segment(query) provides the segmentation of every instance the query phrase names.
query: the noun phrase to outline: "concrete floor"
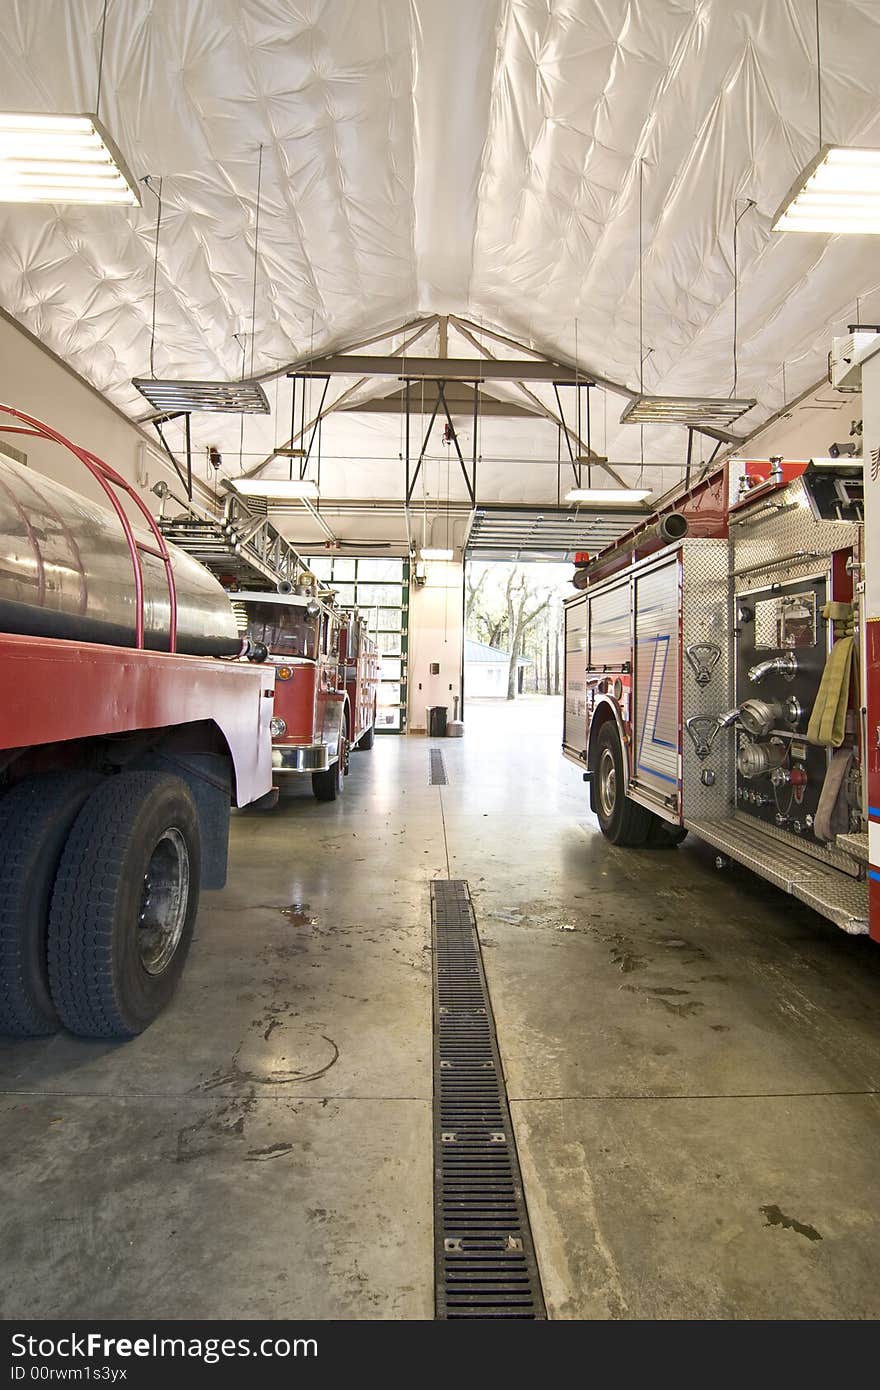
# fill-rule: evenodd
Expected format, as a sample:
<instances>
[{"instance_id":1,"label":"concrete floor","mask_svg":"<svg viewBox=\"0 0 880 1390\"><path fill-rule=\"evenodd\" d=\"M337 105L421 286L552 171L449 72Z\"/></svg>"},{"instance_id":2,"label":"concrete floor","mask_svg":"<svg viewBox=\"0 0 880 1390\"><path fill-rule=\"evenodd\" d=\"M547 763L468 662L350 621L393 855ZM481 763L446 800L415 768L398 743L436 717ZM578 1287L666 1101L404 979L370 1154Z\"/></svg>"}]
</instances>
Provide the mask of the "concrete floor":
<instances>
[{"instance_id":1,"label":"concrete floor","mask_svg":"<svg viewBox=\"0 0 880 1390\"><path fill-rule=\"evenodd\" d=\"M598 835L578 771L559 756L559 701L470 706L466 739L443 744L450 786L429 787L427 740L381 738L372 753L356 755L342 802L318 806L303 786L272 815L235 818L229 888L205 897L184 982L172 1006L142 1038L117 1046L68 1038L0 1045L0 1156L7 1198L0 1210L0 1311L4 1317L432 1317L430 878L466 877L474 897L548 1308L552 1317L878 1317L880 1256L876 1195L880 1173L880 950L844 934L741 870L719 875L705 846L651 852L617 851Z\"/></svg>"}]
</instances>

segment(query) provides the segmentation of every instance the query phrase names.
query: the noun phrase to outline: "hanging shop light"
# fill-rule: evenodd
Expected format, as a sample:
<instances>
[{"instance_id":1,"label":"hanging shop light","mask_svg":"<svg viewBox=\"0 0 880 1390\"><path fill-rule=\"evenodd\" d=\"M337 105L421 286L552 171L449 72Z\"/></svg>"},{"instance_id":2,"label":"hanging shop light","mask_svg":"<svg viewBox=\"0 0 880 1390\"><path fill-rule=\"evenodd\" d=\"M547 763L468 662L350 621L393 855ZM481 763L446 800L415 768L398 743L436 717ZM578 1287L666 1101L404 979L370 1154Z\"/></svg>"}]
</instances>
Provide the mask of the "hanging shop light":
<instances>
[{"instance_id":1,"label":"hanging shop light","mask_svg":"<svg viewBox=\"0 0 880 1390\"><path fill-rule=\"evenodd\" d=\"M270 405L262 386L254 381L221 382L215 381L203 382L181 381L168 379L134 378L132 383L156 409L166 414L200 412L243 413L270 413Z\"/></svg>"},{"instance_id":2,"label":"hanging shop light","mask_svg":"<svg viewBox=\"0 0 880 1390\"><path fill-rule=\"evenodd\" d=\"M137 185L115 144L96 116L91 114L55 114L0 112L0 202L108 204L139 206L141 201Z\"/></svg>"},{"instance_id":3,"label":"hanging shop light","mask_svg":"<svg viewBox=\"0 0 880 1390\"><path fill-rule=\"evenodd\" d=\"M652 424L680 424L698 428L702 426L723 430L756 404L755 399L730 399L726 398L640 395L629 402L620 416L621 423Z\"/></svg>"},{"instance_id":4,"label":"hanging shop light","mask_svg":"<svg viewBox=\"0 0 880 1390\"><path fill-rule=\"evenodd\" d=\"M773 231L823 232L829 234L880 234L880 149L824 145L800 176L786 196L773 221Z\"/></svg>"},{"instance_id":5,"label":"hanging shop light","mask_svg":"<svg viewBox=\"0 0 880 1390\"><path fill-rule=\"evenodd\" d=\"M820 10L819 0L815 0L815 33L817 100L817 153L794 183L774 216L772 227L773 231L790 231L832 234L880 234L880 149L872 147L838 146L825 143L823 136L822 81Z\"/></svg>"},{"instance_id":6,"label":"hanging shop light","mask_svg":"<svg viewBox=\"0 0 880 1390\"><path fill-rule=\"evenodd\" d=\"M451 548L442 548L422 547L420 551L420 558L425 561L452 561L454 557L454 550Z\"/></svg>"},{"instance_id":7,"label":"hanging shop light","mask_svg":"<svg viewBox=\"0 0 880 1390\"><path fill-rule=\"evenodd\" d=\"M574 488L565 493L565 501L575 503L588 503L598 505L614 505L638 503L643 501L650 497L652 490L643 488Z\"/></svg>"},{"instance_id":8,"label":"hanging shop light","mask_svg":"<svg viewBox=\"0 0 880 1390\"><path fill-rule=\"evenodd\" d=\"M16 111L0 111L0 201L27 203L109 204L140 207L140 191L118 148L99 120L107 8L104 0L100 37L95 113L35 113Z\"/></svg>"}]
</instances>

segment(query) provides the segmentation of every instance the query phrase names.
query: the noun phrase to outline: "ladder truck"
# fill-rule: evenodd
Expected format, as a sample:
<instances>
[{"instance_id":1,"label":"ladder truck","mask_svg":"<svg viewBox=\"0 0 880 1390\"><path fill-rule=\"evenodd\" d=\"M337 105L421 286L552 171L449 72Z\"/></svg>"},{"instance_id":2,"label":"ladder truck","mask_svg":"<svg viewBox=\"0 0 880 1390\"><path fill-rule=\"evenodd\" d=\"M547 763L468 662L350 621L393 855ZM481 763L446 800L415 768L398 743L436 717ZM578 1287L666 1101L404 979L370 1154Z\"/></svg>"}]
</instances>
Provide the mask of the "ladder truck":
<instances>
[{"instance_id":1,"label":"ladder truck","mask_svg":"<svg viewBox=\"0 0 880 1390\"><path fill-rule=\"evenodd\" d=\"M333 801L342 793L352 750L368 750L373 747L379 679L379 653L360 612L338 606L333 591L317 582L307 563L261 512L230 490L218 516L204 512L192 502L175 496L165 483L158 485L161 507L158 523L162 535L214 573L227 593L252 654L274 666L276 684L272 737L273 789L260 803L261 810L274 806L285 783L308 775L317 800Z\"/></svg>"},{"instance_id":2,"label":"ladder truck","mask_svg":"<svg viewBox=\"0 0 880 1390\"><path fill-rule=\"evenodd\" d=\"M601 831L615 845L676 845L690 832L718 850L718 863L737 861L851 933L880 938L880 381L880 335L875 335L862 364L865 458L727 461L600 553L576 557L575 594L565 601L565 693L563 754L582 769Z\"/></svg>"}]
</instances>

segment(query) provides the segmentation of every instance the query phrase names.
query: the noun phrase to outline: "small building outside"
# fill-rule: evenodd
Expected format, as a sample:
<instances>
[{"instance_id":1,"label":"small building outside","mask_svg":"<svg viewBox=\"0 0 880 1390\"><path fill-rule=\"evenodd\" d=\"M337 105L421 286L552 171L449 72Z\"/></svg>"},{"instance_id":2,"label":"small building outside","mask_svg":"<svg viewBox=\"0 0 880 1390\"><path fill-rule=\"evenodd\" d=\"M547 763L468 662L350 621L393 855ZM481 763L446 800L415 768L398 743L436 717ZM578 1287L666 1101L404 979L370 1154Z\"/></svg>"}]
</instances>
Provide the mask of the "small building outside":
<instances>
[{"instance_id":1,"label":"small building outside","mask_svg":"<svg viewBox=\"0 0 880 1390\"><path fill-rule=\"evenodd\" d=\"M501 649L465 637L464 650L464 688L466 698L507 698L510 653ZM521 693L524 668L532 664L527 658L519 657L517 661L518 672L517 691Z\"/></svg>"}]
</instances>

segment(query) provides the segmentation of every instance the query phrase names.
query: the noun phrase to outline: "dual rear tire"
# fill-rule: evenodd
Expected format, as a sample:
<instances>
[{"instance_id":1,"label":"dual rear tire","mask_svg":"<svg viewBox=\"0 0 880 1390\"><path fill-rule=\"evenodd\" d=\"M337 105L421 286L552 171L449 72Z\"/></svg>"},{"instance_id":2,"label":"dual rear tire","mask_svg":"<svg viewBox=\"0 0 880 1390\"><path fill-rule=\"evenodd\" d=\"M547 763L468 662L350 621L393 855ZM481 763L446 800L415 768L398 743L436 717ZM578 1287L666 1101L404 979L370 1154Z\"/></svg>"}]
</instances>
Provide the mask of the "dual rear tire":
<instances>
[{"instance_id":1,"label":"dual rear tire","mask_svg":"<svg viewBox=\"0 0 880 1390\"><path fill-rule=\"evenodd\" d=\"M141 1032L168 1003L184 966L198 906L201 859L198 815L190 791L179 778L156 772L126 772L109 778L89 773L54 774L25 780L0 799L0 842L5 846L0 875L0 1031L18 1037L47 1035L62 1025L82 1036L125 1039Z\"/></svg>"}]
</instances>

